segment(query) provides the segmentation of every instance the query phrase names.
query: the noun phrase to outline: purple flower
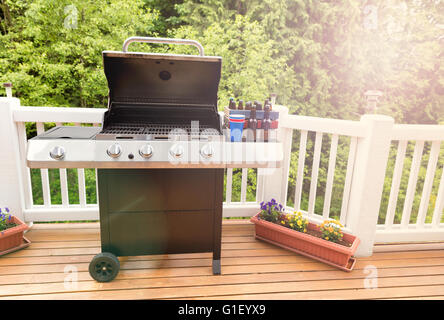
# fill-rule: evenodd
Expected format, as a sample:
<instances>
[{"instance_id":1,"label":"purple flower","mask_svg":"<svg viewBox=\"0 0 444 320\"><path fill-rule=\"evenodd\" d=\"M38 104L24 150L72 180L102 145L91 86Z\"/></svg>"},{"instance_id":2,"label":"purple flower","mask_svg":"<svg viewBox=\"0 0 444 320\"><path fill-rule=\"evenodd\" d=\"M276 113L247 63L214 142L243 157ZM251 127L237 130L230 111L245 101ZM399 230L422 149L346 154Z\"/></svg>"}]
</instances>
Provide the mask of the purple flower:
<instances>
[{"instance_id":1,"label":"purple flower","mask_svg":"<svg viewBox=\"0 0 444 320\"><path fill-rule=\"evenodd\" d=\"M5 209L8 214L10 211L8 207L5 208Z\"/></svg>"}]
</instances>

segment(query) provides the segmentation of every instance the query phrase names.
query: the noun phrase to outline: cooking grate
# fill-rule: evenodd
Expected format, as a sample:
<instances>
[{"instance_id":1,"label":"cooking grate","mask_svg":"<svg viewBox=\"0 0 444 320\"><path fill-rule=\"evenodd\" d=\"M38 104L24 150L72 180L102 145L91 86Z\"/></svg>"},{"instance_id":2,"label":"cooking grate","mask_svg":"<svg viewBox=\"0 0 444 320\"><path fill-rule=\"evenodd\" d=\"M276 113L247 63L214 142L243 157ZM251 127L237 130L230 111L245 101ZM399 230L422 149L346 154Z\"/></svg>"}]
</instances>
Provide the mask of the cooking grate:
<instances>
[{"instance_id":1,"label":"cooking grate","mask_svg":"<svg viewBox=\"0 0 444 320\"><path fill-rule=\"evenodd\" d=\"M200 125L195 127L190 125L176 124L164 124L160 125L152 125L145 127L145 133L155 135L167 135L171 133L174 134L178 134L182 135L183 134L192 135L196 134L201 133L205 130L205 135L219 135L218 131L211 127L207 125Z\"/></svg>"},{"instance_id":2,"label":"cooking grate","mask_svg":"<svg viewBox=\"0 0 444 320\"><path fill-rule=\"evenodd\" d=\"M127 134L131 135L136 134L143 134L145 129L145 126L137 124L115 124L106 128L101 131L101 134Z\"/></svg>"},{"instance_id":3,"label":"cooking grate","mask_svg":"<svg viewBox=\"0 0 444 320\"><path fill-rule=\"evenodd\" d=\"M203 125L195 126L179 124L118 124L114 124L100 131L101 134L142 134L163 135L167 135L172 132L173 133L177 131L178 134L184 134L185 131L187 135L197 133L197 132L201 133L205 130L205 135L219 135L219 132L215 129L207 125Z\"/></svg>"},{"instance_id":4,"label":"cooking grate","mask_svg":"<svg viewBox=\"0 0 444 320\"><path fill-rule=\"evenodd\" d=\"M109 126L101 131L96 138L102 139L106 138L110 139L115 138L123 139L125 137L129 138L143 135L144 137L149 136L155 139L158 138L166 138L170 135L179 136L188 136L192 139L199 137L218 136L220 135L219 131L208 125L201 125L167 124L148 124L144 123L130 124L123 124L117 123Z\"/></svg>"}]
</instances>

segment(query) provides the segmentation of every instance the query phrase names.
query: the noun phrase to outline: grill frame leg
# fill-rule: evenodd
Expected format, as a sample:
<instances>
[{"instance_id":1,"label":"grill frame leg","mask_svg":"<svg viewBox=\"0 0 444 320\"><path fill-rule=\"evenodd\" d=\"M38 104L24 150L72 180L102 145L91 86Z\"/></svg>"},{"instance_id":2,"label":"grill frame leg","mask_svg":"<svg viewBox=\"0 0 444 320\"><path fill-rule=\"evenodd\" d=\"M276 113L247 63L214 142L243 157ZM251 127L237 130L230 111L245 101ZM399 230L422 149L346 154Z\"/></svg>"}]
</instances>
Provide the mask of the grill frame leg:
<instances>
[{"instance_id":1,"label":"grill frame leg","mask_svg":"<svg viewBox=\"0 0 444 320\"><path fill-rule=\"evenodd\" d=\"M214 237L213 240L213 265L212 269L215 276L221 274L221 250L222 230L223 208L223 197L224 175L224 169L215 169L216 180L215 187L215 199L214 218L213 233Z\"/></svg>"},{"instance_id":2,"label":"grill frame leg","mask_svg":"<svg viewBox=\"0 0 444 320\"><path fill-rule=\"evenodd\" d=\"M212 270L214 275L220 275L221 273L221 260L219 259L213 259L212 266Z\"/></svg>"}]
</instances>

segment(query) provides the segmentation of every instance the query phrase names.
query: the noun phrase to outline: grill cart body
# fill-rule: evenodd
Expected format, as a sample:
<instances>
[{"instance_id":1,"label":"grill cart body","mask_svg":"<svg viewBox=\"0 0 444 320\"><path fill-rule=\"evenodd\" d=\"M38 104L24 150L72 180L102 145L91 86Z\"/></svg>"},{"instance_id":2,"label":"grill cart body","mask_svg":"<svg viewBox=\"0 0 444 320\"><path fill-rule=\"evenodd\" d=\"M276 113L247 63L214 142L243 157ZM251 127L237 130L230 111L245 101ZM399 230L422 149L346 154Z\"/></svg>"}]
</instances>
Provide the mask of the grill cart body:
<instances>
[{"instance_id":1,"label":"grill cart body","mask_svg":"<svg viewBox=\"0 0 444 320\"><path fill-rule=\"evenodd\" d=\"M220 258L224 169L228 167L267 167L270 159L279 164L283 157L281 143L227 143L221 127L221 119L217 111L217 94L221 71L221 57L204 56L202 47L196 41L177 39L131 38L124 43L123 51L103 51L104 69L109 89L108 109L104 114L102 127L56 127L30 140L27 149L27 165L32 168L97 168L98 201L99 205L102 252L94 257L89 266L90 275L99 282L111 281L117 274L120 268L119 256L210 252L213 256L213 274L221 274ZM196 45L201 55L183 55L127 52L128 44L135 41Z\"/></svg>"}]
</instances>

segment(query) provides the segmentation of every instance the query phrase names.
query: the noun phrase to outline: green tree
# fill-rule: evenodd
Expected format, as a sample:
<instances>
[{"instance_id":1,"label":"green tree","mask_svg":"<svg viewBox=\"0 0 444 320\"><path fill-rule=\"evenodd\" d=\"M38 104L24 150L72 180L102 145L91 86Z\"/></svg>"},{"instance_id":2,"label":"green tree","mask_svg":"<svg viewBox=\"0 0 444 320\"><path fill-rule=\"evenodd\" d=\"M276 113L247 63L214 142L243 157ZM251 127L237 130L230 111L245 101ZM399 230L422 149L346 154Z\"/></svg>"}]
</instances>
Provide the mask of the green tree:
<instances>
[{"instance_id":1,"label":"green tree","mask_svg":"<svg viewBox=\"0 0 444 320\"><path fill-rule=\"evenodd\" d=\"M230 97L246 100L263 100L269 95L269 89L277 85L277 79L281 71L286 69L284 60L272 58L273 52L272 41L265 41L264 29L259 23L250 21L248 17L236 15L234 21L229 20L224 23L215 23L200 31L192 26L183 26L173 31L172 36L180 38L189 38L198 40L204 46L206 55L214 55L223 57L221 79L219 87L219 108L226 106ZM183 47L175 50L190 53L190 49Z\"/></svg>"},{"instance_id":2,"label":"green tree","mask_svg":"<svg viewBox=\"0 0 444 320\"><path fill-rule=\"evenodd\" d=\"M92 2L84 0L64 1L37 0L32 2L12 1L4 2L4 8L8 8L11 18L2 22L3 31L0 38L0 82L13 81L15 96L21 98L21 104L28 105L67 106L84 107L105 107L107 102L107 87L102 65L101 51L106 50L120 50L123 40L132 35L156 35L154 24L158 14L144 7L143 1L127 1L119 0L107 1L101 0Z\"/></svg>"}]
</instances>

